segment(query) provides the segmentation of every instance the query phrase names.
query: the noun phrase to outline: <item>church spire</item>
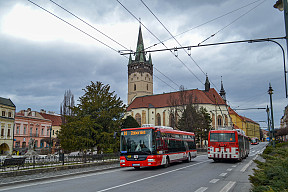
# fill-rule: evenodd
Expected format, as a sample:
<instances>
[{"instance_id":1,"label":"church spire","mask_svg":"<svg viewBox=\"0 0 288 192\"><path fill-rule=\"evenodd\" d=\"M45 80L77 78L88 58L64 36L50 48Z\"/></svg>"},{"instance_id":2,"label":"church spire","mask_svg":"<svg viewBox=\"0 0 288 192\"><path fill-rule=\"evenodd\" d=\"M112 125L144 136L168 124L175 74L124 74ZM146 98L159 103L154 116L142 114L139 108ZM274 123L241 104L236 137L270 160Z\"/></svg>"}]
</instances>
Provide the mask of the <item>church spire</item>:
<instances>
[{"instance_id":1,"label":"church spire","mask_svg":"<svg viewBox=\"0 0 288 192\"><path fill-rule=\"evenodd\" d=\"M144 62L146 61L144 50L144 46L142 34L141 26L140 24L139 30L138 39L136 51L135 61Z\"/></svg>"},{"instance_id":2,"label":"church spire","mask_svg":"<svg viewBox=\"0 0 288 192\"><path fill-rule=\"evenodd\" d=\"M210 84L207 73L206 75L205 87L205 91L209 91L210 89Z\"/></svg>"},{"instance_id":3,"label":"church spire","mask_svg":"<svg viewBox=\"0 0 288 192\"><path fill-rule=\"evenodd\" d=\"M222 75L221 77L221 89L219 93L223 100L226 102L226 93L223 86Z\"/></svg>"}]
</instances>

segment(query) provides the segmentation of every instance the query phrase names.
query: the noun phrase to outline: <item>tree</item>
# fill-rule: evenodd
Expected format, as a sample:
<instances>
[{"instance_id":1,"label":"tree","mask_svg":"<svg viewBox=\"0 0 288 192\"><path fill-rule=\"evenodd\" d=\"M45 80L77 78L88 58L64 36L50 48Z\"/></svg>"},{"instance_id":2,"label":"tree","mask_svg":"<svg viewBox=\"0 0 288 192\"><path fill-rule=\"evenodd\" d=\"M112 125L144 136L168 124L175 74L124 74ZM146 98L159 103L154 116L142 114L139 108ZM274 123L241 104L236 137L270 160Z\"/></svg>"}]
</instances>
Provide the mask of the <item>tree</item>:
<instances>
[{"instance_id":1,"label":"tree","mask_svg":"<svg viewBox=\"0 0 288 192\"><path fill-rule=\"evenodd\" d=\"M123 128L135 128L140 127L140 126L136 120L131 116L130 115L126 117L123 122L122 127Z\"/></svg>"},{"instance_id":2,"label":"tree","mask_svg":"<svg viewBox=\"0 0 288 192\"><path fill-rule=\"evenodd\" d=\"M62 147L67 150L83 150L97 148L97 151L110 152L118 150L119 137L114 138L114 132L119 132L121 127L125 106L121 100L121 99L117 97L114 92L110 92L110 85L105 85L100 82L91 82L91 85L86 86L86 88L82 90L86 93L78 99L80 103L77 106L72 108L73 116L67 117L67 123L63 125L61 130L59 134L59 138L61 142Z\"/></svg>"},{"instance_id":3,"label":"tree","mask_svg":"<svg viewBox=\"0 0 288 192\"><path fill-rule=\"evenodd\" d=\"M211 123L212 121L210 115L205 108L201 107L198 111L197 108L192 104L188 104L184 110L184 111L180 120L179 121L179 129L185 131L194 132L196 137L196 140L200 143L200 147L202 147L202 141L208 140L208 134L211 129Z\"/></svg>"}]
</instances>

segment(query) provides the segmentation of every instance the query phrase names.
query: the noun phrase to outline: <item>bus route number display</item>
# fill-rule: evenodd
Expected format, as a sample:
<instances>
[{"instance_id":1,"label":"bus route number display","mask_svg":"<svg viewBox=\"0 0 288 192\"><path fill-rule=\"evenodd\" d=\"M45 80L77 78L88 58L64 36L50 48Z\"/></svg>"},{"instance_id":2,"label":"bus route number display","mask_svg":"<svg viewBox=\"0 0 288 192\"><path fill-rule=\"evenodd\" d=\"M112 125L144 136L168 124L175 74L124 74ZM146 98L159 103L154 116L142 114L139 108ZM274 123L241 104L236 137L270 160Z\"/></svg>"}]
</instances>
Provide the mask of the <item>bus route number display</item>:
<instances>
[{"instance_id":1,"label":"bus route number display","mask_svg":"<svg viewBox=\"0 0 288 192\"><path fill-rule=\"evenodd\" d=\"M124 131L123 134L124 136L131 135L131 136L136 135L145 135L146 133L146 131L144 130L140 130L138 131Z\"/></svg>"}]
</instances>

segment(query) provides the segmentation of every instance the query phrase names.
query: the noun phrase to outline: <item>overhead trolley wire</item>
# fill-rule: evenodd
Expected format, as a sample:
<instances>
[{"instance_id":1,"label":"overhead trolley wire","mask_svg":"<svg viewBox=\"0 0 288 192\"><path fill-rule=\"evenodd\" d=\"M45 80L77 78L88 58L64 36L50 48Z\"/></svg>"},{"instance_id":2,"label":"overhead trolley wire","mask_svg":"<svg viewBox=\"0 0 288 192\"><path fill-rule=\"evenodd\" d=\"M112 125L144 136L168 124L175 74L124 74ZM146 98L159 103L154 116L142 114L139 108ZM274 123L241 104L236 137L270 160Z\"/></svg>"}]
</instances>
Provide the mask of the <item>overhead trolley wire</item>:
<instances>
[{"instance_id":1,"label":"overhead trolley wire","mask_svg":"<svg viewBox=\"0 0 288 192\"><path fill-rule=\"evenodd\" d=\"M249 6L260 1L263 1L261 0L257 0L253 2L236 9L219 16L213 19L207 21L201 24L191 28L185 31L174 36L175 37L182 35L188 32L205 25L216 20L226 16L232 13L237 12L237 11ZM162 45L162 43L167 41L173 38L171 37L167 39L162 41L159 43L154 44L146 48L147 49L148 49L157 45L161 43Z\"/></svg>"},{"instance_id":2,"label":"overhead trolley wire","mask_svg":"<svg viewBox=\"0 0 288 192\"><path fill-rule=\"evenodd\" d=\"M142 23L140 19L139 19L129 10L118 0L116 0L124 9L138 21L145 29L159 41L164 47L168 49L168 47L162 42L161 41L157 36L153 33ZM169 51L186 67L186 70L187 68L189 72L194 75L194 76L200 83L204 85L204 84L196 75L177 55L172 52L172 50Z\"/></svg>"},{"instance_id":3,"label":"overhead trolley wire","mask_svg":"<svg viewBox=\"0 0 288 192\"><path fill-rule=\"evenodd\" d=\"M72 15L79 20L95 30L103 35L117 44L123 48L127 50L128 50L128 48L118 42L101 31L99 30L95 27L90 24L79 17L67 9L53 1L54 0L48 0L51 2L67 12ZM164 76L178 87L180 86L172 80L172 79L168 77L159 70L154 66L153 66L155 70L156 70Z\"/></svg>"},{"instance_id":4,"label":"overhead trolley wire","mask_svg":"<svg viewBox=\"0 0 288 192\"><path fill-rule=\"evenodd\" d=\"M101 41L84 31L72 24L58 16L51 12L46 9L45 8L30 0L26 0L29 2L33 4L39 8L50 14L60 20L67 24L75 29L76 29L86 35L100 43L114 51L118 53L119 53L119 51L115 49ZM124 48L127 49L127 48L116 41L100 31L94 27L77 16L63 7L54 2L55 1L49 0L53 3L61 8L74 16L78 19L80 20L91 27L96 30L100 33ZM176 90L175 88L171 86L166 82L154 74L152 75L156 77L156 78L160 80L168 86L175 90ZM157 69L154 67L157 71L167 78L175 84L177 85L177 84L161 72ZM127 59L130 59L126 56L123 56Z\"/></svg>"},{"instance_id":5,"label":"overhead trolley wire","mask_svg":"<svg viewBox=\"0 0 288 192\"><path fill-rule=\"evenodd\" d=\"M227 25L222 28L215 33L210 36L209 37L205 39L201 42L197 45L199 45L203 43L213 37L217 34L219 33L230 26L241 18L248 14L249 13L253 10L255 9L265 2L267 0L264 0L258 4L257 5L253 7L249 10L235 19Z\"/></svg>"}]
</instances>

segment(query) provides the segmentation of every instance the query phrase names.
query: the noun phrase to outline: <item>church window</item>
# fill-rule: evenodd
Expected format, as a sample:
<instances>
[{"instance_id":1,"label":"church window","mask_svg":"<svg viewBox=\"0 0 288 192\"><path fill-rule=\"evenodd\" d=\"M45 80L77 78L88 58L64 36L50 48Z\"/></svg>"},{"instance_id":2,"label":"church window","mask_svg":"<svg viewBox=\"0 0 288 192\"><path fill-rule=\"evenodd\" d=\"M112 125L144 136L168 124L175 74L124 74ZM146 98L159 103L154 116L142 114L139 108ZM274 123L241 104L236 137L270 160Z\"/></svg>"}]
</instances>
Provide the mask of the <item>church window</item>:
<instances>
[{"instance_id":1,"label":"church window","mask_svg":"<svg viewBox=\"0 0 288 192\"><path fill-rule=\"evenodd\" d=\"M134 91L136 91L136 84L134 84Z\"/></svg>"},{"instance_id":2,"label":"church window","mask_svg":"<svg viewBox=\"0 0 288 192\"><path fill-rule=\"evenodd\" d=\"M141 126L141 116L138 112L135 116L135 118L138 124Z\"/></svg>"},{"instance_id":3,"label":"church window","mask_svg":"<svg viewBox=\"0 0 288 192\"><path fill-rule=\"evenodd\" d=\"M147 85L147 91L148 89L148 83Z\"/></svg>"},{"instance_id":4,"label":"church window","mask_svg":"<svg viewBox=\"0 0 288 192\"><path fill-rule=\"evenodd\" d=\"M217 119L218 123L218 126L222 126L222 116L220 114Z\"/></svg>"},{"instance_id":5,"label":"church window","mask_svg":"<svg viewBox=\"0 0 288 192\"><path fill-rule=\"evenodd\" d=\"M156 118L156 126L161 126L161 117L159 113L157 113Z\"/></svg>"},{"instance_id":6,"label":"church window","mask_svg":"<svg viewBox=\"0 0 288 192\"><path fill-rule=\"evenodd\" d=\"M169 117L169 126L173 128L175 127L175 119L173 114L171 113Z\"/></svg>"}]
</instances>

